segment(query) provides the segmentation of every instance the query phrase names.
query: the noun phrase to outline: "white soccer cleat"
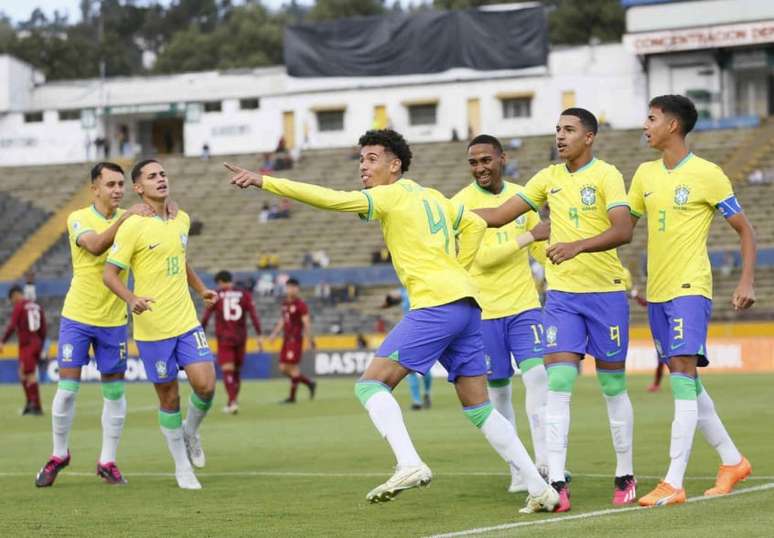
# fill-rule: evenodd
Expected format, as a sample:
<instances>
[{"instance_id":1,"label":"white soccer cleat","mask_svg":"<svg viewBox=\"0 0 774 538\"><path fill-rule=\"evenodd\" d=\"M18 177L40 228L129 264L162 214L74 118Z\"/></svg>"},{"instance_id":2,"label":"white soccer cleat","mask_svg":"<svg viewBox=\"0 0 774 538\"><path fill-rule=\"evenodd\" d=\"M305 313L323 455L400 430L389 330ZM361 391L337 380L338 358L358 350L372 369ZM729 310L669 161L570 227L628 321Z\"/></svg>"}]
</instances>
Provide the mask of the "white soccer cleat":
<instances>
[{"instance_id":1,"label":"white soccer cleat","mask_svg":"<svg viewBox=\"0 0 774 538\"><path fill-rule=\"evenodd\" d=\"M516 473L517 474L512 474L512 479L509 487L508 488L508 493L519 493L524 492L528 490L527 486L520 474Z\"/></svg>"},{"instance_id":2,"label":"white soccer cleat","mask_svg":"<svg viewBox=\"0 0 774 538\"><path fill-rule=\"evenodd\" d=\"M559 494L552 486L547 485L545 490L539 495L535 496L529 495L527 498L525 507L519 510L520 513L529 514L539 512L553 512L560 500Z\"/></svg>"},{"instance_id":3,"label":"white soccer cleat","mask_svg":"<svg viewBox=\"0 0 774 538\"><path fill-rule=\"evenodd\" d=\"M203 488L191 468L186 468L188 469L176 470L175 475L178 485L181 489L198 490Z\"/></svg>"},{"instance_id":4,"label":"white soccer cleat","mask_svg":"<svg viewBox=\"0 0 774 538\"><path fill-rule=\"evenodd\" d=\"M397 469L390 479L386 482L375 488L367 494L366 498L370 503L386 502L391 500L404 490L419 487L425 487L432 481L432 473L430 469L426 464L423 463L417 466L413 466Z\"/></svg>"},{"instance_id":5,"label":"white soccer cleat","mask_svg":"<svg viewBox=\"0 0 774 538\"><path fill-rule=\"evenodd\" d=\"M192 465L198 468L203 468L206 463L205 455L201 445L201 441L198 432L192 434L188 434L184 425L183 430L183 436L187 454Z\"/></svg>"},{"instance_id":6,"label":"white soccer cleat","mask_svg":"<svg viewBox=\"0 0 774 538\"><path fill-rule=\"evenodd\" d=\"M239 407L237 403L236 402L232 402L224 407L222 411L226 414L237 414L238 412Z\"/></svg>"}]
</instances>

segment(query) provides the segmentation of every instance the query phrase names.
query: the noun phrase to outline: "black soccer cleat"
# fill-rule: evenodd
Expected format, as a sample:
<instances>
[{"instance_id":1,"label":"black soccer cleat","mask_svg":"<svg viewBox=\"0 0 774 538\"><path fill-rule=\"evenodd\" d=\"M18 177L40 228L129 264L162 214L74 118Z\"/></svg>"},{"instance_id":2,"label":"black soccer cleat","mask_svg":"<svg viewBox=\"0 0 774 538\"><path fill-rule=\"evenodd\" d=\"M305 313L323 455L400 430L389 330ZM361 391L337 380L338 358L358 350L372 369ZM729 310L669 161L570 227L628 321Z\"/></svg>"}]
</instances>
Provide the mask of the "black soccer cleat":
<instances>
[{"instance_id":1,"label":"black soccer cleat","mask_svg":"<svg viewBox=\"0 0 774 538\"><path fill-rule=\"evenodd\" d=\"M64 458L59 458L55 456L52 456L36 476L35 483L36 487L48 487L52 486L57 477L58 473L70 464L70 454L68 450L68 455Z\"/></svg>"},{"instance_id":2,"label":"black soccer cleat","mask_svg":"<svg viewBox=\"0 0 774 538\"><path fill-rule=\"evenodd\" d=\"M96 470L96 474L100 477L107 483L113 485L123 485L127 484L127 480L122 475L120 471L114 462L109 462L104 465L98 462Z\"/></svg>"}]
</instances>

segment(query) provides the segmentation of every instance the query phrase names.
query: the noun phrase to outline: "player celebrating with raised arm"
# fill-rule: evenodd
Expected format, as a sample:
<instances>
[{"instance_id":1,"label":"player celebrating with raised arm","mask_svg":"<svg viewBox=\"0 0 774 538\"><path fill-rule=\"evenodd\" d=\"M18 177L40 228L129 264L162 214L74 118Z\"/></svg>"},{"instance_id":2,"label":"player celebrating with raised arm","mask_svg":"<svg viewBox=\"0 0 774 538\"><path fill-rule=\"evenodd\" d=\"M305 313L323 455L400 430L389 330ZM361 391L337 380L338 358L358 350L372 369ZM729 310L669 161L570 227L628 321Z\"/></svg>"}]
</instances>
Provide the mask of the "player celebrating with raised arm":
<instances>
[{"instance_id":1,"label":"player celebrating with raised arm","mask_svg":"<svg viewBox=\"0 0 774 538\"><path fill-rule=\"evenodd\" d=\"M215 313L215 332L218 344L217 359L222 372L224 386L227 392L228 402L222 412L235 415L238 411L238 396L241 384L241 370L244 360L247 338L247 325L245 313L249 315L260 344L261 332L261 325L250 292L234 286L232 274L227 271L219 271L214 278L217 288L217 300L213 305L206 308L201 321L202 328L206 330L209 319Z\"/></svg>"},{"instance_id":2,"label":"player celebrating with raised arm","mask_svg":"<svg viewBox=\"0 0 774 538\"><path fill-rule=\"evenodd\" d=\"M20 381L25 393L25 405L21 415L43 415L37 379L37 366L46 337L46 321L44 312L40 305L34 301L26 299L21 286L15 285L10 288L8 295L13 305L12 315L0 342L0 351L15 331L18 337L19 368L18 372Z\"/></svg>"},{"instance_id":3,"label":"player celebrating with raised arm","mask_svg":"<svg viewBox=\"0 0 774 538\"><path fill-rule=\"evenodd\" d=\"M186 260L186 255L190 217L180 210L175 217L129 218L117 233L105 266L103 278L106 286L128 304L133 314L134 337L148 377L154 384L159 400L159 423L175 463L177 484L184 489L201 489L191 466L202 467L206 464L198 432L201 423L211 406L215 387L215 370L205 334L199 322L189 290L190 285L209 306L216 300L216 292L206 288ZM167 215L166 206L169 194L169 183L165 170L157 160L145 160L136 164L131 173L134 191L159 215ZM177 377L179 369L184 369L193 389L185 422L182 421ZM130 270L134 273L134 293L130 291L121 276Z\"/></svg>"},{"instance_id":4,"label":"player celebrating with raised arm","mask_svg":"<svg viewBox=\"0 0 774 538\"><path fill-rule=\"evenodd\" d=\"M634 175L629 195L632 219L635 224L641 216L647 215L648 231L647 259L648 263L647 297L649 323L660 360L668 365L675 406L670 449L671 460L665 479L651 492L638 501L644 506L684 503L686 498L683 481L697 426L719 454L722 461L715 485L704 493L708 496L728 494L736 483L751 475L751 464L739 452L717 414L712 400L698 377L697 367L707 366L706 340L712 307L712 273L707 251L707 242L710 224L717 209L740 237L743 265L740 280L731 300L736 311L749 308L755 301L753 286L756 255L756 243L754 231L735 196L730 181L718 166L689 152L685 138L695 125L698 115L694 105L686 96L664 95L651 99L644 130L649 145L661 153L661 158L641 164Z\"/></svg>"},{"instance_id":5,"label":"player celebrating with raised arm","mask_svg":"<svg viewBox=\"0 0 774 538\"><path fill-rule=\"evenodd\" d=\"M110 484L122 484L126 482L115 463L117 450L126 417L126 405L124 375L126 368L127 342L127 317L126 306L106 288L102 281L102 273L107 253L119 229L131 215L153 216L153 210L145 204L136 204L127 211L118 208L125 193L123 168L113 162L100 162L91 169L91 188L94 198L91 205L68 215L67 225L73 268L72 280L64 302L60 324L58 351L59 383L52 405L53 454L37 475L35 483L39 488L53 485L59 471L70 463L70 454L68 444L70 431L75 413L75 402L80 384L82 367L90 363L89 348L93 349L96 365L101 375L103 400L102 423L102 448L97 465L97 474Z\"/></svg>"},{"instance_id":6,"label":"player celebrating with raised arm","mask_svg":"<svg viewBox=\"0 0 774 538\"><path fill-rule=\"evenodd\" d=\"M548 239L549 227L547 223L540 225L540 217L533 211L502 227L488 229L469 271L479 288L482 311L481 329L486 356L489 362L488 391L495 408L516 427L511 394L511 378L514 373L511 361L511 353L518 364L526 390L525 406L532 437L536 465L547 473L545 437L545 411L548 387L547 375L543 362L543 331L539 298L530 267L527 245L535 257L545 259L545 246L534 242ZM463 189L452 198L452 202L462 204L469 209L498 206L521 190L522 186L503 180L502 173L507 160L499 139L488 135L478 135L468 144L467 156L474 182ZM525 487L520 476L513 469L509 492L524 491Z\"/></svg>"},{"instance_id":7,"label":"player celebrating with raised arm","mask_svg":"<svg viewBox=\"0 0 774 538\"><path fill-rule=\"evenodd\" d=\"M354 389L379 432L388 442L397 460L397 469L389 480L367 494L369 502L387 502L404 490L428 484L432 478L431 470L420 458L408 434L399 405L391 392L411 370L426 375L437 359L448 371L466 415L506 462L520 470L530 492L524 512L554 509L559 496L541 477L511 425L489 402L486 386L486 367L480 331L481 313L476 301L477 290L466 270L473 260L485 228L484 222L473 213L451 202L437 191L425 188L402 175L409 169L412 154L403 137L391 129L367 131L360 139L360 177L364 187L362 191L336 191L318 186L260 175L231 165L226 165L234 174L230 182L242 188L253 186L321 208L360 214L366 220L379 220L398 278L408 290L411 310L387 336ZM459 231L459 255L455 251L455 231Z\"/></svg>"},{"instance_id":8,"label":"player celebrating with raised arm","mask_svg":"<svg viewBox=\"0 0 774 538\"><path fill-rule=\"evenodd\" d=\"M598 127L595 116L583 108L571 108L562 112L556 127L556 146L563 163L549 166L540 171L525 185L524 189L497 208L476 210L492 228L503 226L531 209L536 211L545 203L549 203L551 229L546 268L547 290L543 314L549 391L546 414L547 442L550 480L560 493L561 501L557 511L570 510L569 490L564 475L570 419L570 401L580 362L586 353L595 358L597 376L606 400L612 439L617 461L615 474L613 504L633 503L636 495L632 456L633 412L626 388L625 361L627 355L629 310L624 281L624 270L614 248L631 241L632 229L623 179L616 167L594 157L592 151Z\"/></svg>"}]
</instances>

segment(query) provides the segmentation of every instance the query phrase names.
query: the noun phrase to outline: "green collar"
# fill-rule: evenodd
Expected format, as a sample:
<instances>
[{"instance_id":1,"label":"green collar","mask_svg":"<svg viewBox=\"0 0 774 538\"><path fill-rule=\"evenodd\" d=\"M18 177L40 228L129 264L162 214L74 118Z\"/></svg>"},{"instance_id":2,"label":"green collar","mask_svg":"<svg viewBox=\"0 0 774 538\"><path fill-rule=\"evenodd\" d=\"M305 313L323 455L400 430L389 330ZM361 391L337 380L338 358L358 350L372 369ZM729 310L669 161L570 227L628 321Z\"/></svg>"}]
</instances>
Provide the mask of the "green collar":
<instances>
[{"instance_id":1,"label":"green collar","mask_svg":"<svg viewBox=\"0 0 774 538\"><path fill-rule=\"evenodd\" d=\"M488 190L483 188L482 188L474 179L473 184L477 190L478 189L480 192L493 196L497 196L505 192L507 188L507 185L505 181L502 181L501 185L501 189L499 193L494 193Z\"/></svg>"},{"instance_id":2,"label":"green collar","mask_svg":"<svg viewBox=\"0 0 774 538\"><path fill-rule=\"evenodd\" d=\"M114 216L109 219L97 210L96 206L94 203L91 205L91 209L93 213L103 220L108 221L112 220L117 214L117 209L114 213L113 215Z\"/></svg>"},{"instance_id":3,"label":"green collar","mask_svg":"<svg viewBox=\"0 0 774 538\"><path fill-rule=\"evenodd\" d=\"M690 160L690 159L694 154L690 151L686 156L677 163L674 168L670 169L667 168L662 157L661 163L664 170L668 172L672 172L677 170Z\"/></svg>"},{"instance_id":4,"label":"green collar","mask_svg":"<svg viewBox=\"0 0 774 538\"><path fill-rule=\"evenodd\" d=\"M596 157L593 157L588 163L584 165L574 172L570 171L566 164L565 163L565 167L569 173L573 175L576 174L580 173L592 167L597 161Z\"/></svg>"}]
</instances>

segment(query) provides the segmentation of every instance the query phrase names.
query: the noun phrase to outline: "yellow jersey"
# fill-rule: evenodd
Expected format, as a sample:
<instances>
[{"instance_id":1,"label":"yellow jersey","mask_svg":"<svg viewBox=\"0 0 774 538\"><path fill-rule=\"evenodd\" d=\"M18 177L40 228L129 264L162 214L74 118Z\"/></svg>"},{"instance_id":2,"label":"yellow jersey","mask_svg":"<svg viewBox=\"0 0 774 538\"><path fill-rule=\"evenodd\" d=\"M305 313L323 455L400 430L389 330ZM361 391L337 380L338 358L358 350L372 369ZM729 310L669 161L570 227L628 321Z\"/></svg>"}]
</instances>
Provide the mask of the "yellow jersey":
<instances>
[{"instance_id":1,"label":"yellow jersey","mask_svg":"<svg viewBox=\"0 0 774 538\"><path fill-rule=\"evenodd\" d=\"M68 236L71 253L73 275L69 289L66 295L62 312L62 316L71 320L88 325L104 327L113 327L125 325L128 320L126 304L103 284L103 273L105 261L108 256L107 249L103 254L96 256L78 245L78 238L89 232L101 233L114 224L123 213L124 209L117 209L111 219L107 219L97 211L96 206L92 205L73 212L68 216L67 223ZM126 282L128 275L124 274L121 278Z\"/></svg>"},{"instance_id":2,"label":"yellow jersey","mask_svg":"<svg viewBox=\"0 0 774 538\"><path fill-rule=\"evenodd\" d=\"M294 199L320 208L359 213L365 221L378 220L398 278L408 292L411 310L447 304L469 296L478 301L478 290L466 268L472 263L487 224L478 216L453 203L436 190L422 187L413 180L403 178L391 184L360 191L338 191L295 181L263 176L263 190ZM459 254L455 248L455 234L459 230Z\"/></svg>"},{"instance_id":3,"label":"yellow jersey","mask_svg":"<svg viewBox=\"0 0 774 538\"><path fill-rule=\"evenodd\" d=\"M538 214L532 211L499 228L488 228L472 265L469 271L479 288L482 310L482 319L494 319L518 314L524 311L540 307L539 298L530 266L529 252L536 252L537 260L542 258L537 251L542 250L544 260L545 252L545 242L532 243L529 248L519 249L515 239L541 222ZM474 181L451 198L453 203L462 205L469 210L483 208L497 207L522 190L520 185L503 181L501 193L495 194L482 188Z\"/></svg>"},{"instance_id":4,"label":"yellow jersey","mask_svg":"<svg viewBox=\"0 0 774 538\"><path fill-rule=\"evenodd\" d=\"M668 170L660 159L641 164L634 175L629 194L631 212L635 217L647 216L648 241L647 248L647 300L653 302L665 302L681 296L696 295L712 298L712 274L707 249L709 229L718 204L734 195L731 183L720 167L713 163L689 153L674 169Z\"/></svg>"},{"instance_id":5,"label":"yellow jersey","mask_svg":"<svg viewBox=\"0 0 774 538\"><path fill-rule=\"evenodd\" d=\"M536 211L545 203L549 204L551 228L549 243L560 243L577 241L598 235L611 227L608 212L618 206L629 206L622 176L617 167L595 158L572 174L563 163L549 166L538 172L524 187L523 191L517 194ZM574 293L624 291L624 271L615 249L607 251L581 254L558 265L546 261L546 279L548 289Z\"/></svg>"},{"instance_id":6,"label":"yellow jersey","mask_svg":"<svg viewBox=\"0 0 774 538\"><path fill-rule=\"evenodd\" d=\"M174 219L164 220L158 217L146 217L132 216L124 222L118 231L106 262L133 272L135 295L154 299L150 310L133 316L134 338L141 341L157 341L181 335L200 325L188 286L186 263L186 252L190 222L189 216L181 209Z\"/></svg>"}]
</instances>

